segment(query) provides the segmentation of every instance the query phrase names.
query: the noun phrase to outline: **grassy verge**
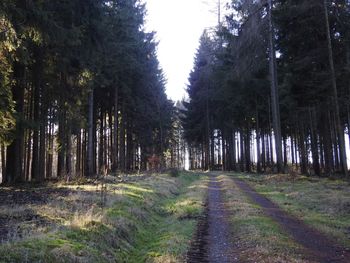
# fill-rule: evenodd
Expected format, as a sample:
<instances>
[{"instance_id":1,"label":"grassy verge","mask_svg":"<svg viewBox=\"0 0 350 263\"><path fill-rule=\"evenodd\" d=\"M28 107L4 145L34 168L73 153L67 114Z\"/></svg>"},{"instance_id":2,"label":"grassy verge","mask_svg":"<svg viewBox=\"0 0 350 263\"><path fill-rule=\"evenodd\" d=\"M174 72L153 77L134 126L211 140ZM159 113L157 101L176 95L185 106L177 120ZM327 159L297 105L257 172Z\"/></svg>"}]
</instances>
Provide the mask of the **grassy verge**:
<instances>
[{"instance_id":1,"label":"grassy verge","mask_svg":"<svg viewBox=\"0 0 350 263\"><path fill-rule=\"evenodd\" d=\"M71 190L67 196L52 199L48 203L29 207L33 211L52 226L46 226L40 231L32 231L26 236L0 245L0 262L181 262L187 250L195 225L197 215L201 213L205 194L206 183L205 178L186 173L176 178L165 175L156 175L140 181L131 183L115 184L112 179L106 186L106 191L100 191L97 185L63 186Z\"/></svg>"},{"instance_id":2,"label":"grassy verge","mask_svg":"<svg viewBox=\"0 0 350 263\"><path fill-rule=\"evenodd\" d=\"M234 241L240 255L239 257L241 262L267 262L271 263L278 262L304 262L301 257L301 247L292 240L281 228L278 224L268 217L264 215L261 208L250 200L234 183L228 176L223 175L218 178L223 182L224 187L224 197L231 214L230 221L234 235Z\"/></svg>"},{"instance_id":3,"label":"grassy verge","mask_svg":"<svg viewBox=\"0 0 350 263\"><path fill-rule=\"evenodd\" d=\"M241 175L240 177L248 181L250 185L254 187L258 192L266 196L271 200L278 204L284 210L302 220L307 224L324 233L334 238L341 244L350 248L350 183L340 180L333 180L321 178L315 178L302 176L274 175Z\"/></svg>"}]
</instances>

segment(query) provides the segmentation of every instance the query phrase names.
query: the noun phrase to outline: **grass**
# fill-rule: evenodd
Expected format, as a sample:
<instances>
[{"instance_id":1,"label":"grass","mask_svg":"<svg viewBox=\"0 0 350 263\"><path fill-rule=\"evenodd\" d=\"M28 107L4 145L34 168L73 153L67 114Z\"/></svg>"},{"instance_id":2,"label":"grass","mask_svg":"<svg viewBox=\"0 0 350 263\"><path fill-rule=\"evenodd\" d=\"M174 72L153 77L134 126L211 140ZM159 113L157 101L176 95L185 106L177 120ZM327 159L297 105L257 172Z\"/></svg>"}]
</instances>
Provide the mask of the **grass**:
<instances>
[{"instance_id":1,"label":"grass","mask_svg":"<svg viewBox=\"0 0 350 263\"><path fill-rule=\"evenodd\" d=\"M101 187L89 184L77 185L59 185L69 190L69 194L50 199L46 204L27 205L32 212L47 220L51 224L41 227L40 232L35 226L23 237L18 237L0 245L0 262L182 262L194 230L197 217L202 211L202 205L205 198L206 178L189 173L182 173L177 178L166 175L155 175L139 181L130 183L114 183L112 179L108 180L106 193L101 192ZM7 216L27 210L26 204L13 209L6 210Z\"/></svg>"},{"instance_id":2,"label":"grass","mask_svg":"<svg viewBox=\"0 0 350 263\"><path fill-rule=\"evenodd\" d=\"M278 223L263 214L261 207L252 202L234 183L227 175L222 175L218 178L224 186L224 195L225 201L229 209L231 215L230 220L233 232L235 245L238 249L240 261L245 262L266 262L270 263L279 262L305 262L300 255L302 254L302 248L289 237L283 230Z\"/></svg>"},{"instance_id":3,"label":"grass","mask_svg":"<svg viewBox=\"0 0 350 263\"><path fill-rule=\"evenodd\" d=\"M125 262L157 262L161 263L180 262L184 262L184 257L189 247L191 238L192 238L198 216L203 212L203 206L206 193L206 189L207 181L204 176L201 180L196 180L196 176L186 177L185 187L181 188L175 195L170 198L161 200L157 208L158 212L152 216L150 224L146 227L137 232L136 237L137 241L131 253L127 254L122 260Z\"/></svg>"},{"instance_id":4,"label":"grass","mask_svg":"<svg viewBox=\"0 0 350 263\"><path fill-rule=\"evenodd\" d=\"M284 210L302 220L307 224L336 240L339 243L350 248L350 183L345 181L301 176L277 175L240 175L241 178L247 180L257 191L276 203Z\"/></svg>"}]
</instances>

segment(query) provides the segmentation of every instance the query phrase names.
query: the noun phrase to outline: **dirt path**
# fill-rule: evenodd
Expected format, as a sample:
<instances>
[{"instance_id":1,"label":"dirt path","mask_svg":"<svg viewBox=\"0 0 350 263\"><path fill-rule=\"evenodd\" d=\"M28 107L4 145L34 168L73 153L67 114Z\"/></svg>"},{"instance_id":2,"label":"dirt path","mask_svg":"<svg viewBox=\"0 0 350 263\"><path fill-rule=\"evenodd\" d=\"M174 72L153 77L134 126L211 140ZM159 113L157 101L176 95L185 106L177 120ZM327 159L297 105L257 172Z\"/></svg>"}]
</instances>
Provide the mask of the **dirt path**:
<instances>
[{"instance_id":1,"label":"dirt path","mask_svg":"<svg viewBox=\"0 0 350 263\"><path fill-rule=\"evenodd\" d=\"M310 260L315 260L318 262L334 262L341 263L350 262L350 251L338 245L328 237L320 233L308 226L300 220L289 215L280 209L277 205L258 193L244 181L237 179L233 179L237 186L255 202L262 207L266 215L267 215L279 223L285 231L291 235L298 243L305 247L308 252L308 256Z\"/></svg>"},{"instance_id":2,"label":"dirt path","mask_svg":"<svg viewBox=\"0 0 350 263\"><path fill-rule=\"evenodd\" d=\"M236 254L234 250L234 246L231 240L232 235L228 221L229 215L228 209L225 206L222 195L223 188L216 175L211 175L209 186L205 217L200 222L197 231L196 239L192 242L192 247L188 254L187 262L192 263L201 263L205 262L216 263L230 263L239 262Z\"/></svg>"}]
</instances>

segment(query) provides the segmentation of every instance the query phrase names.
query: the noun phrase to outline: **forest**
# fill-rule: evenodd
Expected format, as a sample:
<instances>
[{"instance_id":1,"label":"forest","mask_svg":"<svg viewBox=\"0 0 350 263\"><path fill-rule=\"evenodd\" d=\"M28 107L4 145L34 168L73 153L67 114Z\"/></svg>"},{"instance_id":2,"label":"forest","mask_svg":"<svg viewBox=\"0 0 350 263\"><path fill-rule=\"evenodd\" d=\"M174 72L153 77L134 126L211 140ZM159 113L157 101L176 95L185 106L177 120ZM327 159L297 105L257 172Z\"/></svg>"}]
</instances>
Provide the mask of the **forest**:
<instances>
[{"instance_id":1,"label":"forest","mask_svg":"<svg viewBox=\"0 0 350 263\"><path fill-rule=\"evenodd\" d=\"M149 0L0 0L0 262L109 263L205 263L244 262L281 263L350 262L350 181L348 168L350 155L350 0L246 0L212 1L217 8L218 22L216 26L203 28L186 86L187 95L180 101L173 101L167 93L167 75L159 57L159 34L147 27ZM185 8L183 1L160 0L178 4ZM173 50L175 57L183 51L179 48Z\"/></svg>"},{"instance_id":2,"label":"forest","mask_svg":"<svg viewBox=\"0 0 350 263\"><path fill-rule=\"evenodd\" d=\"M220 167L225 170L255 171L259 172L280 171L293 167L303 174L323 175L327 176L334 174L348 175L348 157L349 143L345 144L345 137L348 133L350 123L349 104L350 93L349 72L350 58L349 45L349 1L274 1L273 11L269 12L268 3L263 1L233 1L233 12L214 34L208 31L204 32L201 38L194 67L189 79L188 91L190 99L185 105L187 109L184 125L186 139L190 146L191 168L214 169Z\"/></svg>"},{"instance_id":3,"label":"forest","mask_svg":"<svg viewBox=\"0 0 350 263\"><path fill-rule=\"evenodd\" d=\"M176 109L165 93L165 80L156 55L156 44L153 33L143 31L145 11L144 5L136 1L2 1L0 8L1 57L1 128L0 133L2 176L4 183L35 181L59 177L95 176L103 171L134 171L147 169L148 159L154 155L159 158L158 162L164 162L163 153L170 149L170 144L178 144L176 137L178 130L173 127Z\"/></svg>"}]
</instances>

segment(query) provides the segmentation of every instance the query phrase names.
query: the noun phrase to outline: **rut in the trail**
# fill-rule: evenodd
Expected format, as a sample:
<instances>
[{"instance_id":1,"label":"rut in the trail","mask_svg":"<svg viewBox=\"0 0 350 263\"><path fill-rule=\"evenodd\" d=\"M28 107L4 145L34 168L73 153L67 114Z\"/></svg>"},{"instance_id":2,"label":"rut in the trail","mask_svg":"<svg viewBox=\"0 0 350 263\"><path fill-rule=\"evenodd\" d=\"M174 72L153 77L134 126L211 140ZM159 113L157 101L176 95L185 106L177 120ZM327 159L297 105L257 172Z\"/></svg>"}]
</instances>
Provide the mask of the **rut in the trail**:
<instances>
[{"instance_id":1,"label":"rut in the trail","mask_svg":"<svg viewBox=\"0 0 350 263\"><path fill-rule=\"evenodd\" d=\"M206 262L215 263L231 263L238 262L237 256L234 252L234 246L232 241L231 243L231 237L232 237L228 220L229 218L229 214L222 197L223 188L216 176L212 176L209 184L208 197L205 216L199 223L197 231L197 235L187 256L187 262L192 263Z\"/></svg>"},{"instance_id":2,"label":"rut in the trail","mask_svg":"<svg viewBox=\"0 0 350 263\"><path fill-rule=\"evenodd\" d=\"M328 237L313 229L300 220L289 215L286 212L282 211L280 207L265 197L258 193L244 181L237 179L233 179L237 186L256 203L262 207L266 215L270 217L280 224L282 228L294 238L294 240L306 248L308 253L307 257L309 256L311 260L315 260L318 262L330 263L328 262L339 263L350 263L350 251L342 247Z\"/></svg>"}]
</instances>

